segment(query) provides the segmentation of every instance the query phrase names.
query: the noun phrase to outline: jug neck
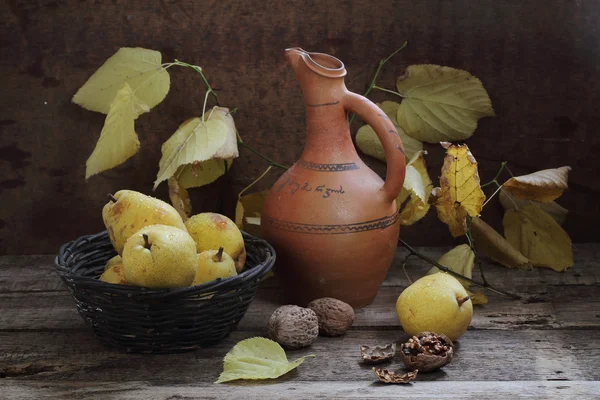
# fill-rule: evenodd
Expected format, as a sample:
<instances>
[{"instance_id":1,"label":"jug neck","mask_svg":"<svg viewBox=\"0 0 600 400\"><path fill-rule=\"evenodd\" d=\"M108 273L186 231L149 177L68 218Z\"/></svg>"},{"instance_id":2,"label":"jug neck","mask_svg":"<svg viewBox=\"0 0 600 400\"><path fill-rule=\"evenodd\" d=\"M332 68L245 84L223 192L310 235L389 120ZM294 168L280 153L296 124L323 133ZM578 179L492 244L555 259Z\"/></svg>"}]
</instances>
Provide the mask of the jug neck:
<instances>
[{"instance_id":1,"label":"jug neck","mask_svg":"<svg viewBox=\"0 0 600 400\"><path fill-rule=\"evenodd\" d=\"M355 161L358 157L351 138L345 109L343 104L347 91L344 82L346 71L343 63L335 57L321 53L311 53L298 48L290 48L285 51L286 58L294 71L298 82L302 90L306 111L306 123L307 133L305 147L302 157L305 161L314 162L322 162L326 160L332 163Z\"/></svg>"},{"instance_id":2,"label":"jug neck","mask_svg":"<svg viewBox=\"0 0 600 400\"><path fill-rule=\"evenodd\" d=\"M306 104L306 139L304 149L301 158L306 161L319 163L332 164L356 162L359 158L353 143L351 136L346 112L340 99L338 104L314 105Z\"/></svg>"}]
</instances>

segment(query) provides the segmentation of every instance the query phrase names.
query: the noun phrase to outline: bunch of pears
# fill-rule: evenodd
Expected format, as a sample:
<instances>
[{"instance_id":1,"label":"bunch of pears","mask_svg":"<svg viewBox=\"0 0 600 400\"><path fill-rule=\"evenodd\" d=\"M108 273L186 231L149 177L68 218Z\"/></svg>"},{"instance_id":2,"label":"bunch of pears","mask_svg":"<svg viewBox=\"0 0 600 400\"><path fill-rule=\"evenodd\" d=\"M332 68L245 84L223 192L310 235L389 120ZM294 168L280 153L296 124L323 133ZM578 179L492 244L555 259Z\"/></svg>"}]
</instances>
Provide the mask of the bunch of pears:
<instances>
[{"instance_id":1,"label":"bunch of pears","mask_svg":"<svg viewBox=\"0 0 600 400\"><path fill-rule=\"evenodd\" d=\"M110 240L118 255L108 261L102 274L99 279L107 283L131 285L153 288L175 288L202 284L218 278L226 278L235 276L242 271L246 258L246 251L242 234L232 220L221 214L205 212L195 215L184 221L175 208L163 201L132 190L121 190L112 196L101 212Z\"/></svg>"}]
</instances>

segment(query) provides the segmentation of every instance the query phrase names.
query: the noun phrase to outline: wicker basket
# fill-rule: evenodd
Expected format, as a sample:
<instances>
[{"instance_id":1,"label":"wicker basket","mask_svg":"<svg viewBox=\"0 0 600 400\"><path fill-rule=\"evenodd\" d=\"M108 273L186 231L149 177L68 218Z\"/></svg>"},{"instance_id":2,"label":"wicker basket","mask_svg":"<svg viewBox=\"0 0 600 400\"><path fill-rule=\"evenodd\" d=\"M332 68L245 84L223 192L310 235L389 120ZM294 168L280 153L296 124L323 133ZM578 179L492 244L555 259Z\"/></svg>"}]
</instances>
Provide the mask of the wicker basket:
<instances>
[{"instance_id":1,"label":"wicker basket","mask_svg":"<svg viewBox=\"0 0 600 400\"><path fill-rule=\"evenodd\" d=\"M220 279L197 286L174 289L152 289L130 286L110 284L97 280L108 260L116 254L105 231L94 235L84 236L61 247L55 261L57 271L76 303L78 312L102 342L127 352L166 353L187 351L216 344L234 330L245 313L259 284L274 264L276 251L266 242L243 232L247 254L245 269L237 276L225 279Z\"/></svg>"}]
</instances>

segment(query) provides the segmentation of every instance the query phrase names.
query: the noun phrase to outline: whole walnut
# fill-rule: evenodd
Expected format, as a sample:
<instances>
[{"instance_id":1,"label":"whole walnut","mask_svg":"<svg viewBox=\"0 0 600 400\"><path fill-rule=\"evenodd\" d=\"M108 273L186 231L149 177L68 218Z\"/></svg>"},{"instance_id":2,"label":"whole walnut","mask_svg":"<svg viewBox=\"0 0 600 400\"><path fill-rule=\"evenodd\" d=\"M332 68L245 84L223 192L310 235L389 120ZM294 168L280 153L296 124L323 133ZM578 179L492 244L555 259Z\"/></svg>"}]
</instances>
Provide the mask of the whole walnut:
<instances>
[{"instance_id":1,"label":"whole walnut","mask_svg":"<svg viewBox=\"0 0 600 400\"><path fill-rule=\"evenodd\" d=\"M274 311L269 320L268 325L268 336L280 344L285 348L290 349L296 349L306 347L313 343L318 336L319 330L318 318L313 310L293 305L286 305L280 307Z\"/></svg>"},{"instance_id":2,"label":"whole walnut","mask_svg":"<svg viewBox=\"0 0 600 400\"><path fill-rule=\"evenodd\" d=\"M354 321L355 316L353 308L349 304L334 298L322 298L311 301L307 307L314 311L318 317L319 323L319 330L322 335L329 336L339 336L345 334L348 329L350 328Z\"/></svg>"}]
</instances>

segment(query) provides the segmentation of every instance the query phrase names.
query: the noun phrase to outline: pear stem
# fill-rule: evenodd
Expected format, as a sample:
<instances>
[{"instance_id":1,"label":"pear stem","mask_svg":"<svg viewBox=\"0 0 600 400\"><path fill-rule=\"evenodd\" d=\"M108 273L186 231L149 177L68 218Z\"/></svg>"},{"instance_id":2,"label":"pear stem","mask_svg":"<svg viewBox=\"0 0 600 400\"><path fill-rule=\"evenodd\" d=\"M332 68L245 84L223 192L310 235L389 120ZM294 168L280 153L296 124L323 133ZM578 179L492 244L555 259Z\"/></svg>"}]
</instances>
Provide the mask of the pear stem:
<instances>
[{"instance_id":1,"label":"pear stem","mask_svg":"<svg viewBox=\"0 0 600 400\"><path fill-rule=\"evenodd\" d=\"M148 236L146 233L144 233L142 234L144 241L144 246L146 249L150 249L151 247Z\"/></svg>"},{"instance_id":2,"label":"pear stem","mask_svg":"<svg viewBox=\"0 0 600 400\"><path fill-rule=\"evenodd\" d=\"M439 269L455 277L469 282L475 285L495 293L518 300L520 300L521 296L495 288L487 282L479 282L467 277L452 270L442 265L436 261L429 257L419 252L414 249L407 243L403 239L398 239L399 243L404 247L412 254L435 266Z\"/></svg>"},{"instance_id":3,"label":"pear stem","mask_svg":"<svg viewBox=\"0 0 600 400\"><path fill-rule=\"evenodd\" d=\"M109 200L115 203L118 201L112 194L108 194L108 196Z\"/></svg>"},{"instance_id":4,"label":"pear stem","mask_svg":"<svg viewBox=\"0 0 600 400\"><path fill-rule=\"evenodd\" d=\"M458 305L459 307L463 305L466 301L470 300L470 296L465 296L467 297L457 298Z\"/></svg>"},{"instance_id":5,"label":"pear stem","mask_svg":"<svg viewBox=\"0 0 600 400\"><path fill-rule=\"evenodd\" d=\"M224 249L223 247L220 247L217 253L213 257L213 261L216 262L221 262L222 260L223 253Z\"/></svg>"}]
</instances>

